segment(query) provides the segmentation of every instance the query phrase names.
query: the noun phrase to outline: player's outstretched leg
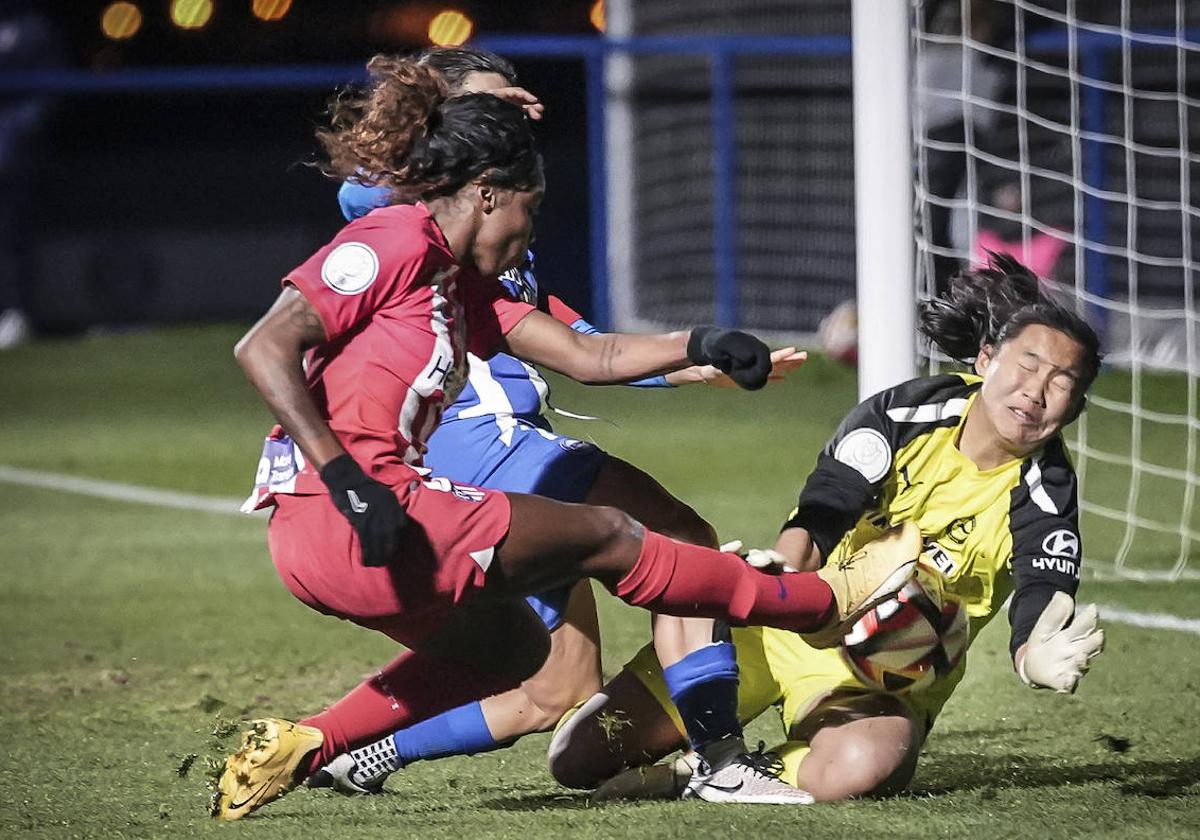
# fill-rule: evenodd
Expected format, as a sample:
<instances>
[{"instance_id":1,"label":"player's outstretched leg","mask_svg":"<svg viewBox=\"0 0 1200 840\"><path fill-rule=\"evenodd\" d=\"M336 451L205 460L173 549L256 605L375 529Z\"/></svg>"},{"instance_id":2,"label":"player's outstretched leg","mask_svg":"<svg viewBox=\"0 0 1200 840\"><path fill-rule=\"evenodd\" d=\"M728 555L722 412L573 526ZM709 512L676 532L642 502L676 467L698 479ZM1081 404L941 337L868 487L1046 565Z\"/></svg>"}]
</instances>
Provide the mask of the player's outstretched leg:
<instances>
[{"instance_id":1,"label":"player's outstretched leg","mask_svg":"<svg viewBox=\"0 0 1200 840\"><path fill-rule=\"evenodd\" d=\"M654 621L654 646L663 670L668 691L678 709L694 754L685 776L672 765L655 769L664 776L663 785L672 786L682 778L676 795L682 795L688 779L693 779L686 796L707 801L806 804L812 799L770 773L775 765L746 749L738 716L738 667L726 625L701 618L682 618L660 615ZM713 547L717 545L716 532L695 511L675 498L654 479L636 467L610 456L587 498L589 504L615 506L653 531L684 542ZM692 773L698 763L702 772Z\"/></svg>"},{"instance_id":2,"label":"player's outstretched leg","mask_svg":"<svg viewBox=\"0 0 1200 840\"><path fill-rule=\"evenodd\" d=\"M352 796L380 792L389 774L417 762L455 755L470 755L505 747L531 732L550 731L566 712L592 696L600 688L599 633L590 583L567 588L571 593L565 608L538 610L551 630L551 653L542 669L518 689L452 709L336 757L306 780L307 787L327 787ZM647 473L614 456L606 455L584 498L585 504L616 507L653 530L678 540L716 547L716 532L694 510L674 497ZM664 618L673 631L690 621L701 624L699 632L673 632L670 641L678 650L664 662L672 663L711 641L711 620ZM736 693L727 716L735 716ZM536 465L530 469L539 473L543 467ZM538 493L556 499L556 493ZM697 711L708 719L708 710Z\"/></svg>"},{"instance_id":3,"label":"player's outstretched leg","mask_svg":"<svg viewBox=\"0 0 1200 840\"><path fill-rule=\"evenodd\" d=\"M430 638L410 640L411 624L400 620L391 632L382 619L375 626L402 643L417 641L431 653L409 650L326 710L298 723L276 719L252 722L237 753L227 759L212 806L212 815L225 820L238 820L290 791L298 783L341 754L375 742L399 728L433 716L461 704L515 687L538 670L550 648L544 625L523 601L471 605L445 615Z\"/></svg>"},{"instance_id":4,"label":"player's outstretched leg","mask_svg":"<svg viewBox=\"0 0 1200 840\"><path fill-rule=\"evenodd\" d=\"M897 540L903 551L860 552L816 573L769 575L749 567L738 555L676 541L646 529L617 509L563 504L534 496L509 494L512 516L508 535L498 548L485 591L495 597L542 591L585 577L596 578L627 603L664 614L713 618L737 624L771 626L803 633L841 632L874 605L895 593L914 573L921 538Z\"/></svg>"},{"instance_id":5,"label":"player's outstretched leg","mask_svg":"<svg viewBox=\"0 0 1200 840\"><path fill-rule=\"evenodd\" d=\"M519 688L460 706L389 734L379 740L339 755L307 779L305 785L314 788L330 788L347 795L373 794L381 791L388 775L418 762L458 755L474 755L510 746L526 734L551 730L567 711L591 697L600 686L599 630L591 584L586 581L571 588L563 603L541 595L535 609L551 631L551 652L542 668Z\"/></svg>"}]
</instances>

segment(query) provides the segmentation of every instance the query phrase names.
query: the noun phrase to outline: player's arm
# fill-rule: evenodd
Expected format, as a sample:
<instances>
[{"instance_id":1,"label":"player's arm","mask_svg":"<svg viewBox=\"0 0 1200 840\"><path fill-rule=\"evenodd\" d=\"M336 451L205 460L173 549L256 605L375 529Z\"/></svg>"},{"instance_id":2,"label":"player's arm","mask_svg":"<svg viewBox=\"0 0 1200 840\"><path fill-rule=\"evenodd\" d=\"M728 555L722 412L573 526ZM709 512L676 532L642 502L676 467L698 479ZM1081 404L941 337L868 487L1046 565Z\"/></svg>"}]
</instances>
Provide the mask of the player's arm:
<instances>
[{"instance_id":1,"label":"player's arm","mask_svg":"<svg viewBox=\"0 0 1200 840\"><path fill-rule=\"evenodd\" d=\"M597 335L601 334L599 330L568 304L555 295L545 295L546 308L551 316L574 331L587 335ZM679 371L668 374L661 374L630 381L623 384L635 387L658 388L672 387L677 383L671 381L670 377L676 376L683 371Z\"/></svg>"},{"instance_id":2,"label":"player's arm","mask_svg":"<svg viewBox=\"0 0 1200 840\"><path fill-rule=\"evenodd\" d=\"M272 307L235 346L235 357L249 379L262 396L277 419L315 469L321 470L328 462L347 453L320 413L306 385L302 362L305 351L327 340L323 325L316 311L300 291L289 285L281 293Z\"/></svg>"},{"instance_id":3,"label":"player's arm","mask_svg":"<svg viewBox=\"0 0 1200 840\"><path fill-rule=\"evenodd\" d=\"M728 388L737 387L733 379L712 365L691 365L684 368L664 374L631 381L624 384L636 387L658 388L697 384ZM546 295L549 314L575 331L590 335L597 335L601 332L576 311L555 295ZM768 377L768 382L781 381L787 374L807 361L807 353L790 346L771 351L771 372Z\"/></svg>"},{"instance_id":4,"label":"player's arm","mask_svg":"<svg viewBox=\"0 0 1200 840\"><path fill-rule=\"evenodd\" d=\"M762 342L746 333L709 326L696 327L692 330L653 335L640 335L619 333L589 334L577 332L549 315L536 310L528 313L504 335L510 353L527 361L546 366L585 384L615 384L671 372L693 364L712 364L729 374L740 386L753 390L764 386L770 373L770 353Z\"/></svg>"},{"instance_id":5,"label":"player's arm","mask_svg":"<svg viewBox=\"0 0 1200 840\"><path fill-rule=\"evenodd\" d=\"M820 549L807 528L785 526L779 535L773 549L782 556L787 567L796 571L816 571L823 563L823 557Z\"/></svg>"},{"instance_id":6,"label":"player's arm","mask_svg":"<svg viewBox=\"0 0 1200 840\"><path fill-rule=\"evenodd\" d=\"M358 534L365 566L385 565L397 555L399 535L408 519L391 489L367 476L345 449L323 417L307 387L303 369L303 353L326 340L326 331L318 312L298 289L288 285L268 311L235 346L235 357L282 426L317 471L330 492L330 498Z\"/></svg>"},{"instance_id":7,"label":"player's arm","mask_svg":"<svg viewBox=\"0 0 1200 840\"><path fill-rule=\"evenodd\" d=\"M695 365L667 374L662 378L667 386L674 386L700 384L721 388L733 388L737 385L729 376L712 365ZM808 355L806 351L798 351L793 345L770 351L771 369L767 379L768 383L783 381L787 374L799 367L807 361Z\"/></svg>"}]
</instances>

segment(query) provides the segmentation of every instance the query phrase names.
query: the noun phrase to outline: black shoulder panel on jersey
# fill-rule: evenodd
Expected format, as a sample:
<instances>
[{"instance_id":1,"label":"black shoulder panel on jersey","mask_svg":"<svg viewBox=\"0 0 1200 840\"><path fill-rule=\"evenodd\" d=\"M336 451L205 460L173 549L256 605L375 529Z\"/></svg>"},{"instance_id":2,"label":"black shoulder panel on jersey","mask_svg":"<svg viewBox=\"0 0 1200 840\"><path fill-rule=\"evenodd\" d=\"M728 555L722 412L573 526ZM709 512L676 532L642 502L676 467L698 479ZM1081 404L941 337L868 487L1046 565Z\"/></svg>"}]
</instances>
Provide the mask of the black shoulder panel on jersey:
<instances>
[{"instance_id":1,"label":"black shoulder panel on jersey","mask_svg":"<svg viewBox=\"0 0 1200 840\"><path fill-rule=\"evenodd\" d=\"M1078 588L1082 555L1082 542L1078 526L1078 501L1077 480L1061 437L1056 436L1037 454L1028 458L1022 466L1020 479L1011 494L1010 525L1012 536L1012 554L1013 594L1009 612L1011 632L1010 651L1012 655L1027 640L1033 626L1055 591L1065 591L1073 597Z\"/></svg>"},{"instance_id":2,"label":"black shoulder panel on jersey","mask_svg":"<svg viewBox=\"0 0 1200 840\"><path fill-rule=\"evenodd\" d=\"M784 525L783 529L800 527L806 529L820 551L822 560L826 560L844 534L852 528L857 520L871 505L877 496L877 490L859 471L823 453L818 458L817 466L808 478L801 492L796 512Z\"/></svg>"},{"instance_id":3,"label":"black shoulder panel on jersey","mask_svg":"<svg viewBox=\"0 0 1200 840\"><path fill-rule=\"evenodd\" d=\"M783 527L802 527L808 530L825 558L846 532L877 498L881 487L892 470L895 451L935 428L957 425L967 398L979 387L954 374L917 378L883 391L861 403L849 412L821 453L800 495L797 512Z\"/></svg>"}]
</instances>

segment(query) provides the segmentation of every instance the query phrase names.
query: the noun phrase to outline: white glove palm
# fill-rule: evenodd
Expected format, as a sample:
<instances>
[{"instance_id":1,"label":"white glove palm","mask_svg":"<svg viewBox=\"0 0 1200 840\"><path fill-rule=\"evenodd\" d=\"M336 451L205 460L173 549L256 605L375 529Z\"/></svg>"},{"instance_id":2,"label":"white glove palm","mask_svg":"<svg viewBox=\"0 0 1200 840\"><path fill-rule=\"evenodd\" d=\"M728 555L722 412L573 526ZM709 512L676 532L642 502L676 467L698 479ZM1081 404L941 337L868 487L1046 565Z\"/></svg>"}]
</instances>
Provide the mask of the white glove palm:
<instances>
[{"instance_id":1,"label":"white glove palm","mask_svg":"<svg viewBox=\"0 0 1200 840\"><path fill-rule=\"evenodd\" d=\"M1060 693L1073 693L1080 679L1089 669L1091 660L1104 649L1104 631L1097 628L1098 611L1094 604L1089 604L1080 610L1069 627L1065 626L1074 611L1074 599L1066 593L1059 591L1052 598L1039 617L1025 646L1024 655L1019 667L1019 675L1026 684L1036 688L1048 688Z\"/></svg>"},{"instance_id":2,"label":"white glove palm","mask_svg":"<svg viewBox=\"0 0 1200 840\"><path fill-rule=\"evenodd\" d=\"M734 540L720 546L719 551L738 554L749 565L758 570L771 574L789 573L798 571L787 564L787 557L773 549L750 549L743 554L743 544L741 540Z\"/></svg>"}]
</instances>

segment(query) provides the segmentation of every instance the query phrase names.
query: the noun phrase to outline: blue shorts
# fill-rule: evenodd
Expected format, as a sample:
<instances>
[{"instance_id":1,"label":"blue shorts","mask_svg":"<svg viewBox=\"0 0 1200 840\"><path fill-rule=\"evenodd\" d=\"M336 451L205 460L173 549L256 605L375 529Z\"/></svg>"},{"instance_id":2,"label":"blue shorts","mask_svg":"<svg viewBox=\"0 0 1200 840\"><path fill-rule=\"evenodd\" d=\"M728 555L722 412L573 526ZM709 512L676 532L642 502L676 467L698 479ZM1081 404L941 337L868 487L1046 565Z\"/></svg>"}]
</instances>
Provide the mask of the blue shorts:
<instances>
[{"instance_id":1,"label":"blue shorts","mask_svg":"<svg viewBox=\"0 0 1200 840\"><path fill-rule=\"evenodd\" d=\"M603 450L591 443L555 434L541 425L519 420L510 428L501 428L492 414L481 418L455 419L439 427L430 438L424 463L438 476L445 476L455 482L508 492L535 494L565 502L577 503L585 500L607 456ZM528 598L529 603L551 631L560 626L572 586Z\"/></svg>"}]
</instances>

